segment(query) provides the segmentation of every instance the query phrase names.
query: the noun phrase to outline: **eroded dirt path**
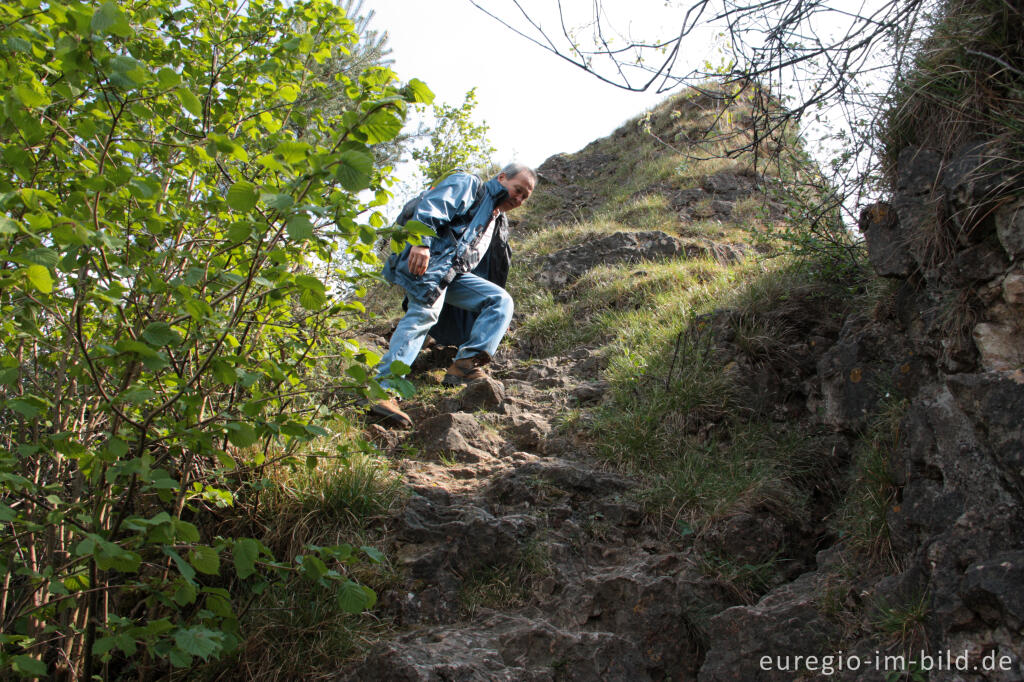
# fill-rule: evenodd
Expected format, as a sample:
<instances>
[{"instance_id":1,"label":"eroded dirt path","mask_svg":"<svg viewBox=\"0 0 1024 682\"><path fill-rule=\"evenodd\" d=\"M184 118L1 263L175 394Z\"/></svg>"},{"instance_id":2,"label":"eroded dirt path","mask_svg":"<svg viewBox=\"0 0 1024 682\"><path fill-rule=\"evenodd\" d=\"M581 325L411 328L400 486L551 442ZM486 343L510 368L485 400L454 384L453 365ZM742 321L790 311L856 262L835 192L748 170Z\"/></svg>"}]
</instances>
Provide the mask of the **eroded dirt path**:
<instances>
[{"instance_id":1,"label":"eroded dirt path","mask_svg":"<svg viewBox=\"0 0 1024 682\"><path fill-rule=\"evenodd\" d=\"M596 680L695 679L703 661L702 626L711 615L736 602L726 588L705 576L689 546L662 541L656 528L646 523L635 494L638 484L588 458L579 445L551 425L569 410L584 410L601 399L606 387L600 380L600 358L584 348L567 356L527 362L500 358L490 368L493 378L444 395L429 404L408 404L418 429L401 439L396 432L376 432L399 453L408 441L419 450L415 459L400 458L397 465L413 494L395 522L394 551L402 578L399 585L383 594L381 608L401 625L398 635L377 645L363 662L341 674L344 680Z\"/></svg>"}]
</instances>

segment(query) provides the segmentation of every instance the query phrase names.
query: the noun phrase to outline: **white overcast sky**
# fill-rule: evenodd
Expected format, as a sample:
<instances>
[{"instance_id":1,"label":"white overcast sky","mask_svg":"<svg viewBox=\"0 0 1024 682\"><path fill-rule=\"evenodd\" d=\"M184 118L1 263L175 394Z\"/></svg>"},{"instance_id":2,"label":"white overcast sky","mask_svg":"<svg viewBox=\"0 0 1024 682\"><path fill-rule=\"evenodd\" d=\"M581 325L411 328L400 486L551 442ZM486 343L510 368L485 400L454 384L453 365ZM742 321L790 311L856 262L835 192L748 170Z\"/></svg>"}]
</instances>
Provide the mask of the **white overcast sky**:
<instances>
[{"instance_id":1,"label":"white overcast sky","mask_svg":"<svg viewBox=\"0 0 1024 682\"><path fill-rule=\"evenodd\" d=\"M490 126L489 136L497 151L495 160L501 164L515 160L537 167L552 154L575 152L593 140L606 135L668 96L624 91L607 84L519 36L472 6L468 0L366 0L363 10L374 9L376 13L370 28L389 31L394 69L403 81L416 77L426 82L440 102L459 106L469 88L477 87L477 118ZM665 10L665 0L634 0L623 5L634 8L644 5ZM490 5L505 12L515 12L512 0L490 0ZM554 6L553 0L542 0L548 7Z\"/></svg>"}]
</instances>

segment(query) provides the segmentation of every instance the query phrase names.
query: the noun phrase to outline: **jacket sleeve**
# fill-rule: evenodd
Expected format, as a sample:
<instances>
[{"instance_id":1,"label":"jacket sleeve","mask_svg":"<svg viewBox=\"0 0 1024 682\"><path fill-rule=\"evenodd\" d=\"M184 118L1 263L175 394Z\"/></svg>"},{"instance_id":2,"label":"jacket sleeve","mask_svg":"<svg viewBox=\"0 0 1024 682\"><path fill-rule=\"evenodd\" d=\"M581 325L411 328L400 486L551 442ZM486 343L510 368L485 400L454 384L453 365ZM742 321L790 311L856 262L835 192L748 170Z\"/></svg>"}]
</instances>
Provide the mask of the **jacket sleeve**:
<instances>
[{"instance_id":1,"label":"jacket sleeve","mask_svg":"<svg viewBox=\"0 0 1024 682\"><path fill-rule=\"evenodd\" d=\"M436 187L427 193L419 203L412 218L429 226L438 234L456 218L470 210L474 201L480 179L473 175L465 173L456 173L447 177ZM426 246L430 246L432 238L423 236L422 243Z\"/></svg>"}]
</instances>

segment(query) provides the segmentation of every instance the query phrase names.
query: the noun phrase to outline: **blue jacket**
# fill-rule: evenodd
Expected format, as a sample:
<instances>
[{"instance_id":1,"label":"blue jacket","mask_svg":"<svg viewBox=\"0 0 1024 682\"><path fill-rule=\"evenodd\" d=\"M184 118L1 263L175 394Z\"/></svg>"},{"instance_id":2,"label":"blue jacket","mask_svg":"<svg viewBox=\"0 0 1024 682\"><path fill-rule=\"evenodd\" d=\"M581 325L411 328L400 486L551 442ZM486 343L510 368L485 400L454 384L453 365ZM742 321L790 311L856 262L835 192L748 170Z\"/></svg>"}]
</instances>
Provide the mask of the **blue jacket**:
<instances>
[{"instance_id":1,"label":"blue jacket","mask_svg":"<svg viewBox=\"0 0 1024 682\"><path fill-rule=\"evenodd\" d=\"M470 270L465 261L475 239L481 236L491 218L494 209L507 195L507 190L494 178L484 183L484 192L478 204L473 206L481 179L471 174L459 172L449 176L423 197L411 219L421 222L432 228L437 236L423 238L423 244L431 249L426 273L417 277L408 271L408 259L411 249L410 244L399 254L392 254L385 265L382 274L387 281L402 286L413 300L425 305L431 305L437 300L443 290L457 275Z\"/></svg>"}]
</instances>

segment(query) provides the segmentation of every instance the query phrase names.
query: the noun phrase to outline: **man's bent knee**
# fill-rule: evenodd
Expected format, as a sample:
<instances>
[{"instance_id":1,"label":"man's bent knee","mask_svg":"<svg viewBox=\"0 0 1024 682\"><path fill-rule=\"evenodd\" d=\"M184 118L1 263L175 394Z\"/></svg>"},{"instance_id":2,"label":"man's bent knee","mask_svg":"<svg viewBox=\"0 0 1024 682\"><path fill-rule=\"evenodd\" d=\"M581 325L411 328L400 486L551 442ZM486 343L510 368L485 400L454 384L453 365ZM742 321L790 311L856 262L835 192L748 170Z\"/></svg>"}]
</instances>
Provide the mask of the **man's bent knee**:
<instances>
[{"instance_id":1,"label":"man's bent knee","mask_svg":"<svg viewBox=\"0 0 1024 682\"><path fill-rule=\"evenodd\" d=\"M511 296L506 292L502 291L501 293L494 296L488 302L489 305L493 306L502 313L504 317L511 319L514 309L514 302Z\"/></svg>"}]
</instances>

